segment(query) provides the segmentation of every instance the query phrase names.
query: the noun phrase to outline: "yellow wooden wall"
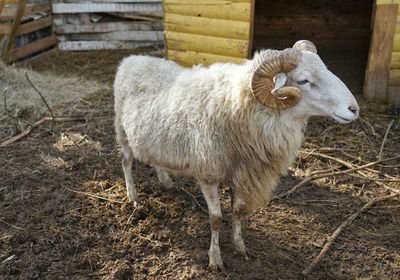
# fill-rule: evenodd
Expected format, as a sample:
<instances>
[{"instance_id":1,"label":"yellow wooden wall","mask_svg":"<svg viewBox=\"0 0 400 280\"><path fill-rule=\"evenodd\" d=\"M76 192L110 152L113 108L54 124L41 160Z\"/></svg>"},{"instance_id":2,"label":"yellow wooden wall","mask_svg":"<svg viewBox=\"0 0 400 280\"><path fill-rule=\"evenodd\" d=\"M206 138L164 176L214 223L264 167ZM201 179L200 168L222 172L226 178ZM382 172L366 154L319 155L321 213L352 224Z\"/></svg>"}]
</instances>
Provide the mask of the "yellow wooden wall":
<instances>
[{"instance_id":1,"label":"yellow wooden wall","mask_svg":"<svg viewBox=\"0 0 400 280\"><path fill-rule=\"evenodd\" d=\"M249 56L251 29L252 0L164 0L164 22L166 47L166 54L167 58L185 66L190 66L198 64L208 65L214 62L229 62L240 63Z\"/></svg>"}]
</instances>

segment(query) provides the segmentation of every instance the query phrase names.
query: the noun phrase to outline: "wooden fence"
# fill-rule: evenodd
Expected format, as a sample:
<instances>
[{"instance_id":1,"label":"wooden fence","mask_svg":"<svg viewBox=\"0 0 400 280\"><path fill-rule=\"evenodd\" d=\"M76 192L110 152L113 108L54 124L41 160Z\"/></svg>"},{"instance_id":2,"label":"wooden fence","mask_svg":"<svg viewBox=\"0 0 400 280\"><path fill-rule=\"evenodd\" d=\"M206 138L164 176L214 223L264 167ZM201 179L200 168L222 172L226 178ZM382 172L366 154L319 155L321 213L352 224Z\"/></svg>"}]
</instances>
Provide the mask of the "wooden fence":
<instances>
[{"instance_id":1,"label":"wooden fence","mask_svg":"<svg viewBox=\"0 0 400 280\"><path fill-rule=\"evenodd\" d=\"M57 46L57 39L53 32L52 27L53 22L50 1L44 0L43 1L9 0L5 1L0 1L0 48L3 60L7 63L11 63L22 60L31 59L34 57L39 57L49 53Z\"/></svg>"},{"instance_id":2,"label":"wooden fence","mask_svg":"<svg viewBox=\"0 0 400 280\"><path fill-rule=\"evenodd\" d=\"M138 47L159 45L163 44L162 7L162 0L103 0L81 1L74 0L56 1L52 0L55 29L59 42L59 48L62 50L86 50L109 49L132 49Z\"/></svg>"}]
</instances>

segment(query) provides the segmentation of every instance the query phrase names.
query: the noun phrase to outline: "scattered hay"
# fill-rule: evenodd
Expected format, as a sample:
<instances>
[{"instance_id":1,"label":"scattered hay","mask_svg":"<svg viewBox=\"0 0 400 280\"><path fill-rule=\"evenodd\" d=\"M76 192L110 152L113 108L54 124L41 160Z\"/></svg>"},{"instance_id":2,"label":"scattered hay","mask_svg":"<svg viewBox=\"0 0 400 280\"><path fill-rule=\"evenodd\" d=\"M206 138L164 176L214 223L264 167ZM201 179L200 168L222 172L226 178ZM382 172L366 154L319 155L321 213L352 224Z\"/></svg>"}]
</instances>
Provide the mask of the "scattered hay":
<instances>
[{"instance_id":1,"label":"scattered hay","mask_svg":"<svg viewBox=\"0 0 400 280\"><path fill-rule=\"evenodd\" d=\"M29 83L25 75L25 71L32 82L43 94L45 99L56 115L67 114L71 114L79 102L83 99L91 96L108 86L102 84L75 76L69 77L56 76L48 73L40 73L31 70L18 68L11 66L7 66L2 62L0 62L0 91L1 95L0 115L10 115L28 120L36 120L49 112L44 103L39 95Z\"/></svg>"}]
</instances>

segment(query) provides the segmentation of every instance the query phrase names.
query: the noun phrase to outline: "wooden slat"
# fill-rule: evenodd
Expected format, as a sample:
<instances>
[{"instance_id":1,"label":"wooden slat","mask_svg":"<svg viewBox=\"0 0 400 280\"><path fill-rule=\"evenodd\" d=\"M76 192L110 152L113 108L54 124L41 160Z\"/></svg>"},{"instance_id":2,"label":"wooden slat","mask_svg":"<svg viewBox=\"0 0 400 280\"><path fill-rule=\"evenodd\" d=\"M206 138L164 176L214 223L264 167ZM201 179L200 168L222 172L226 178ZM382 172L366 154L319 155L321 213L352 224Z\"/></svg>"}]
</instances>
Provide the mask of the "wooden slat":
<instances>
[{"instance_id":1,"label":"wooden slat","mask_svg":"<svg viewBox=\"0 0 400 280\"><path fill-rule=\"evenodd\" d=\"M12 51L11 58L12 62L18 59L32 54L40 51L41 50L57 44L57 37L54 35L32 42L22 47L16 49Z\"/></svg>"},{"instance_id":2,"label":"wooden slat","mask_svg":"<svg viewBox=\"0 0 400 280\"><path fill-rule=\"evenodd\" d=\"M41 3L39 4L26 4L23 14L25 16L27 16L38 13L51 11L51 5L48 3ZM15 5L11 5L3 8L0 19L12 19L13 15L15 15L17 8Z\"/></svg>"},{"instance_id":3,"label":"wooden slat","mask_svg":"<svg viewBox=\"0 0 400 280\"><path fill-rule=\"evenodd\" d=\"M393 52L392 54L390 66L393 69L400 69L400 52Z\"/></svg>"},{"instance_id":4,"label":"wooden slat","mask_svg":"<svg viewBox=\"0 0 400 280\"><path fill-rule=\"evenodd\" d=\"M394 38L393 47L393 51L400 51L400 23L398 23L396 28L396 32Z\"/></svg>"},{"instance_id":5,"label":"wooden slat","mask_svg":"<svg viewBox=\"0 0 400 280\"><path fill-rule=\"evenodd\" d=\"M97 34L93 33L87 33L73 34L69 35L69 39L78 41L83 41L87 40L88 41L92 40L97 41L142 41L159 42L163 42L163 32L161 31L115 31L116 32L100 33Z\"/></svg>"},{"instance_id":6,"label":"wooden slat","mask_svg":"<svg viewBox=\"0 0 400 280\"><path fill-rule=\"evenodd\" d=\"M128 4L122 3L55 3L52 5L53 9L53 13L57 14L60 13L84 13L107 12L134 12L148 14L155 14L162 15L162 5L159 3L132 3Z\"/></svg>"},{"instance_id":7,"label":"wooden slat","mask_svg":"<svg viewBox=\"0 0 400 280\"><path fill-rule=\"evenodd\" d=\"M175 14L165 13L165 17L164 22L166 31L171 31L189 33L193 34L204 35L236 39L249 40L250 23L248 22L227 20L217 19L202 17L188 16Z\"/></svg>"},{"instance_id":8,"label":"wooden slat","mask_svg":"<svg viewBox=\"0 0 400 280\"><path fill-rule=\"evenodd\" d=\"M380 5L376 6L375 16L375 20L373 28L373 32L370 49L369 58L366 70L364 89L364 97L368 100L378 100L383 101L387 99L386 93L387 89L389 74L390 63L396 23L398 4L393 5Z\"/></svg>"},{"instance_id":9,"label":"wooden slat","mask_svg":"<svg viewBox=\"0 0 400 280\"><path fill-rule=\"evenodd\" d=\"M25 67L30 66L37 65L37 64L42 62L42 61L47 59L57 52L57 47L55 47L53 48L48 50L44 52L27 59L24 60L20 62L16 63L19 66Z\"/></svg>"},{"instance_id":10,"label":"wooden slat","mask_svg":"<svg viewBox=\"0 0 400 280\"><path fill-rule=\"evenodd\" d=\"M390 70L389 79L389 85L392 86L400 86L400 69L392 69Z\"/></svg>"},{"instance_id":11,"label":"wooden slat","mask_svg":"<svg viewBox=\"0 0 400 280\"><path fill-rule=\"evenodd\" d=\"M17 32L17 35L23 35L39 30L43 28L48 27L52 25L52 18L51 16L47 16L49 17L42 18L38 20L33 21L22 24Z\"/></svg>"},{"instance_id":12,"label":"wooden slat","mask_svg":"<svg viewBox=\"0 0 400 280\"><path fill-rule=\"evenodd\" d=\"M216 62L222 62L243 63L246 59L241 58L226 56L217 55L206 53L197 52L189 51L185 51L167 50L167 58L174 61L183 66L190 66L194 65L201 64L206 66Z\"/></svg>"},{"instance_id":13,"label":"wooden slat","mask_svg":"<svg viewBox=\"0 0 400 280\"><path fill-rule=\"evenodd\" d=\"M1 24L0 25L0 35L3 34L8 34L10 32L11 28L11 24L9 23L3 23Z\"/></svg>"},{"instance_id":14,"label":"wooden slat","mask_svg":"<svg viewBox=\"0 0 400 280\"><path fill-rule=\"evenodd\" d=\"M168 49L179 50L188 50L192 51L208 53L220 55L230 56L242 58L246 58L248 54L248 40L242 40L223 38L200 35L191 34L174 32L166 31L165 36L167 43Z\"/></svg>"},{"instance_id":15,"label":"wooden slat","mask_svg":"<svg viewBox=\"0 0 400 280\"><path fill-rule=\"evenodd\" d=\"M162 30L162 24L159 22L152 23L154 22L108 22L100 23L100 22L95 24L81 25L68 24L55 26L56 33L61 34L86 33L100 33L118 31L145 31L158 30Z\"/></svg>"},{"instance_id":16,"label":"wooden slat","mask_svg":"<svg viewBox=\"0 0 400 280\"><path fill-rule=\"evenodd\" d=\"M118 49L133 49L141 47L145 47L154 46L154 42L132 42L110 41L67 41L65 42L60 42L58 46L60 50L67 51L93 50L97 50Z\"/></svg>"},{"instance_id":17,"label":"wooden slat","mask_svg":"<svg viewBox=\"0 0 400 280\"><path fill-rule=\"evenodd\" d=\"M251 6L250 0L246 3L230 1L205 1L189 0L185 1L177 0L164 0L164 13L178 14L190 16L205 17L212 18L250 22Z\"/></svg>"}]
</instances>

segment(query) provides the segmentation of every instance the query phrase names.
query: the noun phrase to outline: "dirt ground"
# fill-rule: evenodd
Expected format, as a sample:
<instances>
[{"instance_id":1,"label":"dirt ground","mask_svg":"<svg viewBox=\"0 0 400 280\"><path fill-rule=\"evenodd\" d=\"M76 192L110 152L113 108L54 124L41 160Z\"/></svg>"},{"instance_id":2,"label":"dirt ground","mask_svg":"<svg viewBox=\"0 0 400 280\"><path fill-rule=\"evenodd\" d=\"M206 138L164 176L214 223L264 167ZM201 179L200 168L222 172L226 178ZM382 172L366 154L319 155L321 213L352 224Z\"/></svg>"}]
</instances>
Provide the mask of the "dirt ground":
<instances>
[{"instance_id":1,"label":"dirt ground","mask_svg":"<svg viewBox=\"0 0 400 280\"><path fill-rule=\"evenodd\" d=\"M231 228L228 189L222 189L222 197L224 221L220 239L222 255L228 273L213 272L207 268L210 233L205 201L195 183L181 178L175 178L175 188L167 191L158 183L154 170L148 166L135 162L133 170L142 204L136 209L127 201L118 151L114 141L112 91L111 87L117 64L128 52L82 52L78 53L58 53L33 69L43 73L49 72L62 76L78 76L104 83L104 88L93 97L81 100L71 115L84 116L86 121L43 124L20 140L0 149L0 279L400 279L400 201L396 198L379 203L362 213L340 235L326 255L308 277L300 273L318 254L327 239L344 220L373 198L389 194L395 189L400 190L399 159L379 163L350 174L330 176L311 181L287 198L275 201L251 214L244 228L244 238L251 256L249 261L234 253L230 237ZM383 142L382 159L400 155L400 123L396 108L364 102L358 95L361 107L361 119L349 125L340 125L328 119L311 119L302 152L287 176L283 178L277 190L278 195L285 192L313 172L322 170L335 171L348 169L338 158L357 167L378 160ZM0 141L5 140L18 133L14 118L3 118L0 127Z\"/></svg>"}]
</instances>

